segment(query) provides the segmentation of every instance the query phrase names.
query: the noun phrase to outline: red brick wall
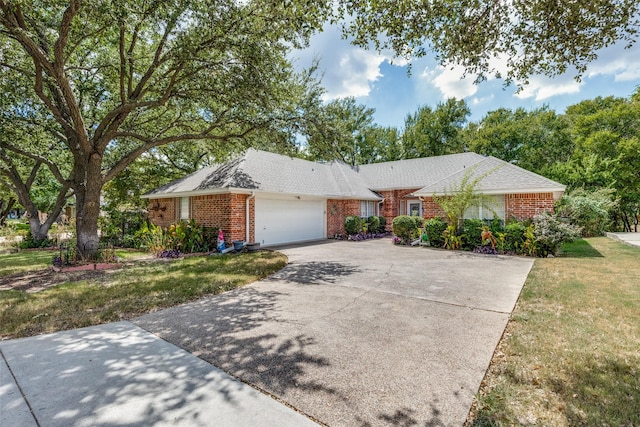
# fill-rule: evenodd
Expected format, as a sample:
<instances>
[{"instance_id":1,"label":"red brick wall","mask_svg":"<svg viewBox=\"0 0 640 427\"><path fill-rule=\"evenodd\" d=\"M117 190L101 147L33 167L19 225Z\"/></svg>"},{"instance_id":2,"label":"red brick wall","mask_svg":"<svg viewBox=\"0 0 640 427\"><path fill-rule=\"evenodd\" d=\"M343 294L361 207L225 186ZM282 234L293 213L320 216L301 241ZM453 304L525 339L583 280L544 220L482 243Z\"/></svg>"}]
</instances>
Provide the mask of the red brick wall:
<instances>
[{"instance_id":1,"label":"red brick wall","mask_svg":"<svg viewBox=\"0 0 640 427\"><path fill-rule=\"evenodd\" d=\"M149 199L149 218L152 223L161 227L167 227L176 222L177 215L176 206L176 199L168 199L165 198L161 199Z\"/></svg>"},{"instance_id":2,"label":"red brick wall","mask_svg":"<svg viewBox=\"0 0 640 427\"><path fill-rule=\"evenodd\" d=\"M327 236L331 237L337 234L344 234L344 222L346 217L351 215L360 216L361 211L360 202L359 200L335 200L327 200Z\"/></svg>"},{"instance_id":3,"label":"red brick wall","mask_svg":"<svg viewBox=\"0 0 640 427\"><path fill-rule=\"evenodd\" d=\"M530 194L509 194L505 195L505 213L506 219L514 218L517 220L522 220L532 218L534 215L546 212L554 212L554 202L553 193L534 193Z\"/></svg>"},{"instance_id":4,"label":"red brick wall","mask_svg":"<svg viewBox=\"0 0 640 427\"><path fill-rule=\"evenodd\" d=\"M434 201L433 197L424 197L422 202L423 214L423 218L428 219L438 217L445 217L445 213L441 207Z\"/></svg>"},{"instance_id":5,"label":"red brick wall","mask_svg":"<svg viewBox=\"0 0 640 427\"><path fill-rule=\"evenodd\" d=\"M401 211L400 206L402 202L406 202L406 196L419 189L404 189L402 190L398 190L380 191L380 193L384 199L381 210L380 215L385 217L387 221L387 230L390 231L392 226L392 219L399 215Z\"/></svg>"},{"instance_id":6,"label":"red brick wall","mask_svg":"<svg viewBox=\"0 0 640 427\"><path fill-rule=\"evenodd\" d=\"M217 227L222 229L225 236L225 240L229 241L246 239L246 209L245 202L247 195L241 194L218 194L214 195L193 196L191 204L192 208L191 217L198 223L210 227Z\"/></svg>"},{"instance_id":7,"label":"red brick wall","mask_svg":"<svg viewBox=\"0 0 640 427\"><path fill-rule=\"evenodd\" d=\"M255 197L252 197L249 201L249 229L250 227L249 234L249 242L255 242Z\"/></svg>"},{"instance_id":8,"label":"red brick wall","mask_svg":"<svg viewBox=\"0 0 640 427\"><path fill-rule=\"evenodd\" d=\"M224 232L226 241L241 240L246 240L246 208L245 201L248 196L243 194L218 194L216 195L203 195L190 197L190 213L189 218L204 226L221 228ZM167 227L179 220L176 207L180 202L179 198L172 199L150 199L150 220L155 224L163 227ZM253 229L255 206L253 199L250 203L250 215L251 231ZM160 209L154 210L159 202ZM253 240L253 231L249 237ZM167 207L163 212L162 207Z\"/></svg>"}]
</instances>

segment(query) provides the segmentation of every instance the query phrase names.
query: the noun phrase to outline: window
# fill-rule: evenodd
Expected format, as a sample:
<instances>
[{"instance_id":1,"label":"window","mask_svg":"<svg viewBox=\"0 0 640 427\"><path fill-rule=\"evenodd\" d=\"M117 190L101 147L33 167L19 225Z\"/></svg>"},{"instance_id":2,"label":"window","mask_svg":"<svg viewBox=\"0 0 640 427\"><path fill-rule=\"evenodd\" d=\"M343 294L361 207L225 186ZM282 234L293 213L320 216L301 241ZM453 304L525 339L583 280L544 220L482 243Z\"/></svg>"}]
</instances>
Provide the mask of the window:
<instances>
[{"instance_id":1,"label":"window","mask_svg":"<svg viewBox=\"0 0 640 427\"><path fill-rule=\"evenodd\" d=\"M182 197L180 200L180 219L183 220L188 220L190 215L189 208L189 197Z\"/></svg>"},{"instance_id":2,"label":"window","mask_svg":"<svg viewBox=\"0 0 640 427\"><path fill-rule=\"evenodd\" d=\"M477 204L468 208L464 213L464 219L493 219L495 218L505 220L505 202L504 195L483 195Z\"/></svg>"},{"instance_id":3,"label":"window","mask_svg":"<svg viewBox=\"0 0 640 427\"><path fill-rule=\"evenodd\" d=\"M367 217L376 215L375 210L375 202L373 201L361 201L361 217Z\"/></svg>"}]
</instances>

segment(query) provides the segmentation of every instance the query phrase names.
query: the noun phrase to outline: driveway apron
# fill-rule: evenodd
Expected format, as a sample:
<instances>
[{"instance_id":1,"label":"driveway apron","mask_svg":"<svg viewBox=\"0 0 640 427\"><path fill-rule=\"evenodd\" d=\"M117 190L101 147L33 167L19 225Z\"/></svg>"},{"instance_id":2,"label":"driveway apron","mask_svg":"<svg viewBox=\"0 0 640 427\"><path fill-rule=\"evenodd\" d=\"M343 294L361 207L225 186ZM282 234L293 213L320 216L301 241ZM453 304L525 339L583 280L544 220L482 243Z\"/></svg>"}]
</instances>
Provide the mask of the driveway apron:
<instances>
[{"instance_id":1,"label":"driveway apron","mask_svg":"<svg viewBox=\"0 0 640 427\"><path fill-rule=\"evenodd\" d=\"M224 294L144 316L133 321L139 326L183 348L240 379L278 398L321 423L332 426L437 425L462 425L533 262L524 258L480 255L422 248L399 247L384 239L364 242L338 242L283 248L291 264L270 278Z\"/></svg>"}]
</instances>

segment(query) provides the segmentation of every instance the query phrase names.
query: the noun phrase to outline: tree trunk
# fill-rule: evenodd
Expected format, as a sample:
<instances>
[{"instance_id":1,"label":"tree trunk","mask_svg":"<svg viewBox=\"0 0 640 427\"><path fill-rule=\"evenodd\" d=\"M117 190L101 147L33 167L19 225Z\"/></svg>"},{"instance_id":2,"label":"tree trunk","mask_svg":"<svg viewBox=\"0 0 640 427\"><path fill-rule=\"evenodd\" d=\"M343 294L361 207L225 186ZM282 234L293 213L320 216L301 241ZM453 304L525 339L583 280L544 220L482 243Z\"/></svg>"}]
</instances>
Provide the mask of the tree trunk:
<instances>
[{"instance_id":1,"label":"tree trunk","mask_svg":"<svg viewBox=\"0 0 640 427\"><path fill-rule=\"evenodd\" d=\"M8 216L16 201L17 200L11 197L6 201L2 200L0 204L0 227L5 225Z\"/></svg>"},{"instance_id":2,"label":"tree trunk","mask_svg":"<svg viewBox=\"0 0 640 427\"><path fill-rule=\"evenodd\" d=\"M34 242L38 243L42 242L48 238L48 233L50 226L47 220L42 224L38 214L34 215L33 214L29 216L30 229L32 237Z\"/></svg>"},{"instance_id":3,"label":"tree trunk","mask_svg":"<svg viewBox=\"0 0 640 427\"><path fill-rule=\"evenodd\" d=\"M74 188L76 199L76 224L77 250L82 259L87 260L95 260L99 250L98 222L100 211L100 197L103 184L102 183L101 169L98 155L94 154L91 158L85 173L82 174L84 179Z\"/></svg>"}]
</instances>

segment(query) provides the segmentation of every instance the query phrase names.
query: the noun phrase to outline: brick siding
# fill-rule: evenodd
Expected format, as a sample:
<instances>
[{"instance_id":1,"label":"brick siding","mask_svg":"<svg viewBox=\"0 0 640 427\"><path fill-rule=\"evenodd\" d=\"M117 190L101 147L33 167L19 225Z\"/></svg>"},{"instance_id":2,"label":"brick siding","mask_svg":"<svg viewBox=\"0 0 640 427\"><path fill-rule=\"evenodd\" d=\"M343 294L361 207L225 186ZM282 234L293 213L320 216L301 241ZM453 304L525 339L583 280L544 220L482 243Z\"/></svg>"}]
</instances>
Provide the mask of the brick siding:
<instances>
[{"instance_id":1,"label":"brick siding","mask_svg":"<svg viewBox=\"0 0 640 427\"><path fill-rule=\"evenodd\" d=\"M162 199L150 199L149 202L148 216L150 221L154 224L161 227L167 227L176 222L177 215L176 208L176 199L168 199L164 198Z\"/></svg>"},{"instance_id":2,"label":"brick siding","mask_svg":"<svg viewBox=\"0 0 640 427\"><path fill-rule=\"evenodd\" d=\"M249 195L239 194L216 194L190 197L190 218L205 226L222 228L225 234L225 241L246 240L246 200ZM507 219L512 218L519 220L528 219L539 213L555 211L553 193L537 193L533 194L505 194L505 213ZM344 222L346 217L352 215L360 216L360 200L345 200L329 199L327 203L327 233L329 237L344 233ZM162 199L149 199L149 218L151 222L165 228L178 221L180 216L180 198L164 198ZM417 189L384 191L380 194L385 198L380 214L387 219L387 230L391 229L392 220L401 213L400 205L407 200L406 196ZM443 217L445 212L434 202L432 197L425 197L422 203L424 218ZM249 241L255 241L255 197L249 200L249 220L250 226Z\"/></svg>"},{"instance_id":3,"label":"brick siding","mask_svg":"<svg viewBox=\"0 0 640 427\"><path fill-rule=\"evenodd\" d=\"M555 201L552 193L510 194L505 195L505 215L507 219L513 218L517 220L522 220L531 218L535 215L547 212L553 213Z\"/></svg>"},{"instance_id":4,"label":"brick siding","mask_svg":"<svg viewBox=\"0 0 640 427\"><path fill-rule=\"evenodd\" d=\"M332 200L327 200L327 236L331 237L337 234L344 234L344 222L346 217L351 215L360 216L361 212L360 200Z\"/></svg>"},{"instance_id":5,"label":"brick siding","mask_svg":"<svg viewBox=\"0 0 640 427\"><path fill-rule=\"evenodd\" d=\"M428 219L438 217L445 217L445 213L443 209L434 201L433 197L424 197L422 202L423 214L423 218Z\"/></svg>"},{"instance_id":6,"label":"brick siding","mask_svg":"<svg viewBox=\"0 0 640 427\"><path fill-rule=\"evenodd\" d=\"M399 215L401 211L400 205L407 200L406 196L418 190L417 188L415 189L392 190L386 191L381 191L379 192L384 199L381 210L380 215L385 217L387 221L387 230L390 231L392 227L392 219Z\"/></svg>"},{"instance_id":7,"label":"brick siding","mask_svg":"<svg viewBox=\"0 0 640 427\"><path fill-rule=\"evenodd\" d=\"M204 226L221 228L224 232L226 241L241 240L246 240L246 201L247 195L241 194L219 194L215 195L203 195L190 197L190 209L189 218ZM171 199L150 199L150 219L154 224L164 227L171 225L179 220L179 214L180 198ZM252 198L250 202L250 222L252 231L255 217L255 204ZM251 231L250 239L254 238ZM159 209L153 208L159 205Z\"/></svg>"}]
</instances>

